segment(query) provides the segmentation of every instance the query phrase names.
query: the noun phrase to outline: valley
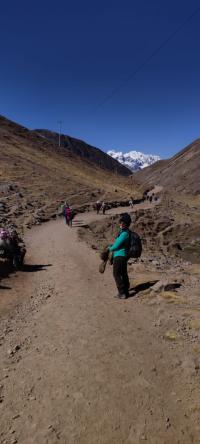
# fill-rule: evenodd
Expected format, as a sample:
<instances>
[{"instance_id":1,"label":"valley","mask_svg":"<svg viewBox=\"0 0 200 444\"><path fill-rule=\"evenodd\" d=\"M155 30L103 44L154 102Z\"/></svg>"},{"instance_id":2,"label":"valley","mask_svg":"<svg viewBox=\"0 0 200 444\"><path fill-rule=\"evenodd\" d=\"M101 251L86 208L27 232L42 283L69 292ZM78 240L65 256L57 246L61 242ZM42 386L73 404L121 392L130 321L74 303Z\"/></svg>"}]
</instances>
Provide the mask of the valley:
<instances>
[{"instance_id":1,"label":"valley","mask_svg":"<svg viewBox=\"0 0 200 444\"><path fill-rule=\"evenodd\" d=\"M46 131L31 131L0 117L0 227L14 226L25 239L27 253L23 269L15 273L1 260L0 270L0 444L82 444L86 443L111 444L140 444L145 441L151 444L190 444L199 442L200 431L199 382L200 368L199 351L200 329L200 203L198 170L200 161L199 140L168 161L160 161L134 174L103 153L76 139L65 136L62 147L57 146L57 135ZM142 239L143 251L140 260L129 260L130 296L126 301L113 298L116 291L111 265L107 265L104 275L99 273L100 253L105 245L112 243L118 231L119 215L126 211L131 214L132 222L131 229L136 231ZM70 229L59 214L60 204L67 200L77 213ZM107 202L106 214L96 214L93 207L97 200ZM126 205L133 196L133 208Z\"/></svg>"}]
</instances>

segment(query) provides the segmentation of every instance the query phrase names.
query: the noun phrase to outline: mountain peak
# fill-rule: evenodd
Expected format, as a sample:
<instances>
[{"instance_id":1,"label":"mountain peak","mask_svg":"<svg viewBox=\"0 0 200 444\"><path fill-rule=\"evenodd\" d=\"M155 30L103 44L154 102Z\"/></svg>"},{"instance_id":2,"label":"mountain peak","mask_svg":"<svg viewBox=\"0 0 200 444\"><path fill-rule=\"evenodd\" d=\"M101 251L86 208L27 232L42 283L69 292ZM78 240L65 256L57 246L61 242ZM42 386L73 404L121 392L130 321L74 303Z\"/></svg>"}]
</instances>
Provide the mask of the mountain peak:
<instances>
[{"instance_id":1,"label":"mountain peak","mask_svg":"<svg viewBox=\"0 0 200 444\"><path fill-rule=\"evenodd\" d=\"M126 153L124 153L120 151L111 150L106 153L115 159L123 165L127 167L132 171L137 171L151 165L157 161L160 160L160 157L156 155L149 154L145 154L134 150L132 150Z\"/></svg>"}]
</instances>

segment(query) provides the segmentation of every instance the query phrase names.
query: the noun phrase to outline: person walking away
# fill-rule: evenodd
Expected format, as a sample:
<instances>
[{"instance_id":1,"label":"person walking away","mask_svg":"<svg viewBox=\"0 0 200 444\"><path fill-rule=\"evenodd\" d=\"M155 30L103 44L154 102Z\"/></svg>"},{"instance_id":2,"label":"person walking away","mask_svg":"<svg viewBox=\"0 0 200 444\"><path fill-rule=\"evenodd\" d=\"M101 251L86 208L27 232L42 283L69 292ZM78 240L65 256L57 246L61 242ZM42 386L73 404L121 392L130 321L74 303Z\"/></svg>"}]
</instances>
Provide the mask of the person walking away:
<instances>
[{"instance_id":1,"label":"person walking away","mask_svg":"<svg viewBox=\"0 0 200 444\"><path fill-rule=\"evenodd\" d=\"M68 226L72 226L72 211L70 207L68 205L65 210L65 217L66 223Z\"/></svg>"},{"instance_id":2,"label":"person walking away","mask_svg":"<svg viewBox=\"0 0 200 444\"><path fill-rule=\"evenodd\" d=\"M130 285L129 280L127 269L128 253L130 244L130 240L129 227L131 223L131 217L127 212L121 215L119 222L120 226L120 230L116 238L114 243L109 247L109 251L113 253L113 274L118 291L118 293L115 297L122 299L126 299L129 295L129 289Z\"/></svg>"},{"instance_id":3,"label":"person walking away","mask_svg":"<svg viewBox=\"0 0 200 444\"><path fill-rule=\"evenodd\" d=\"M96 209L98 215L101 208L101 203L102 202L98 201L96 203Z\"/></svg>"},{"instance_id":4,"label":"person walking away","mask_svg":"<svg viewBox=\"0 0 200 444\"><path fill-rule=\"evenodd\" d=\"M131 197L129 201L129 205L132 209L134 205L133 202L133 198Z\"/></svg>"},{"instance_id":5,"label":"person walking away","mask_svg":"<svg viewBox=\"0 0 200 444\"><path fill-rule=\"evenodd\" d=\"M69 206L67 202L65 201L63 204L62 202L60 206L60 210L59 214L65 216L65 211L68 206Z\"/></svg>"},{"instance_id":6,"label":"person walking away","mask_svg":"<svg viewBox=\"0 0 200 444\"><path fill-rule=\"evenodd\" d=\"M103 215L105 215L106 207L106 206L105 202L103 202L101 207Z\"/></svg>"}]
</instances>

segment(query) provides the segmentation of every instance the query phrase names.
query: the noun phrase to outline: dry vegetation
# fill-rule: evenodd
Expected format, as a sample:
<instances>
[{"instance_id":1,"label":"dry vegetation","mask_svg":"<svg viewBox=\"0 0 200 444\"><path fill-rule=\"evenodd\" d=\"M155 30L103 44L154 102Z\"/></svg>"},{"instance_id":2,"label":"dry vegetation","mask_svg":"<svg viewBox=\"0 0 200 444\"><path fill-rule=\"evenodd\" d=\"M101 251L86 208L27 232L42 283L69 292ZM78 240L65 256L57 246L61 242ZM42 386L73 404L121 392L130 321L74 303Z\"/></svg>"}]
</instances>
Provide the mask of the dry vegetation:
<instances>
[{"instance_id":1,"label":"dry vegetation","mask_svg":"<svg viewBox=\"0 0 200 444\"><path fill-rule=\"evenodd\" d=\"M35 222L45 220L54 215L61 201L66 200L75 206L86 205L99 199L103 199L107 200L128 198L133 191L132 184L129 178L115 173L111 170L100 167L87 161L87 159L81 158L64 148L59 148L55 145L42 137L2 118L1 117L0 134L0 202L6 205L5 209L0 215L3 224L8 220L14 221L18 224L26 224L30 225Z\"/></svg>"}]
</instances>

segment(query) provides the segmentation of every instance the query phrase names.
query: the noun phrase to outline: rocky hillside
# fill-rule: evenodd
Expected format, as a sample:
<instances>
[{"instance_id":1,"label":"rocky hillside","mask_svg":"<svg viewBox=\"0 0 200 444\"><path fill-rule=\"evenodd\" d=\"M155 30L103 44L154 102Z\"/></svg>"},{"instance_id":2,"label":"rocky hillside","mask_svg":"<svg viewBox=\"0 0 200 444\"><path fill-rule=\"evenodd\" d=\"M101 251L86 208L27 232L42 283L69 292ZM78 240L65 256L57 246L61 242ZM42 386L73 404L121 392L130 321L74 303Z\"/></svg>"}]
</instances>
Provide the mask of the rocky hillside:
<instances>
[{"instance_id":1,"label":"rocky hillside","mask_svg":"<svg viewBox=\"0 0 200 444\"><path fill-rule=\"evenodd\" d=\"M11 221L21 226L30 226L34 223L39 223L54 215L61 201L66 200L72 205L76 206L85 205L100 199L113 199L127 197L129 186L129 179L124 176L130 172L126 168L119 165L117 161L111 160L106 168L106 159L110 157L103 153L101 158L105 160L101 165L75 153L72 149L60 148L37 132L31 131L3 117L0 117L0 226L6 225ZM116 170L121 171L124 175L116 174Z\"/></svg>"},{"instance_id":2,"label":"rocky hillside","mask_svg":"<svg viewBox=\"0 0 200 444\"><path fill-rule=\"evenodd\" d=\"M155 184L161 185L170 191L181 192L196 195L200 194L200 173L199 175L200 167L200 139L198 139L170 159L160 161L142 171L139 172L134 175L134 179L145 186L151 186Z\"/></svg>"},{"instance_id":3,"label":"rocky hillside","mask_svg":"<svg viewBox=\"0 0 200 444\"><path fill-rule=\"evenodd\" d=\"M110 171L126 176L130 175L130 170L126 166L121 164L118 159L114 159L99 149L90 145L85 142L75 138L62 134L60 138L61 142L61 147L66 149L69 153L74 154L80 157L80 158L100 167L100 168L104 168ZM56 146L58 146L59 134L48 130L36 129L33 133L41 136L48 141L52 142Z\"/></svg>"},{"instance_id":4,"label":"rocky hillside","mask_svg":"<svg viewBox=\"0 0 200 444\"><path fill-rule=\"evenodd\" d=\"M142 169L153 164L159 160L160 160L160 157L155 155L147 154L142 153L137 151L132 151L125 153L114 151L108 151L108 153L111 157L115 159L123 165L127 167L132 171L134 172Z\"/></svg>"}]
</instances>

